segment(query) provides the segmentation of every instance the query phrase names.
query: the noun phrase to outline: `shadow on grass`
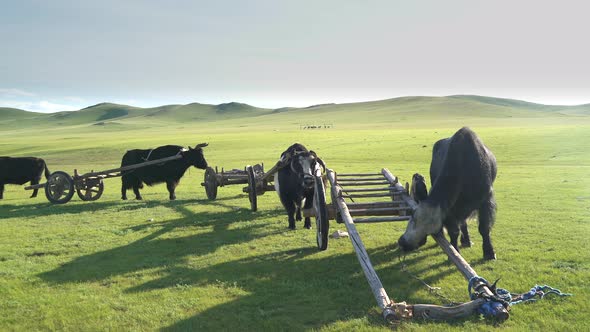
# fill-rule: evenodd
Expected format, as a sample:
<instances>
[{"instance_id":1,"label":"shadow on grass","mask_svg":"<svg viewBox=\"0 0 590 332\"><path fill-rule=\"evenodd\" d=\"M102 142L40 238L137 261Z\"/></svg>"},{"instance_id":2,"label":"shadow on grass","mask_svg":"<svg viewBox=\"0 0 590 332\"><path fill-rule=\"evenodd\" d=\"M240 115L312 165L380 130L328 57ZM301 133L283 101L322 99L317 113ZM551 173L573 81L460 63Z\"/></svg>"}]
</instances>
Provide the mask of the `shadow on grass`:
<instances>
[{"instance_id":1,"label":"shadow on grass","mask_svg":"<svg viewBox=\"0 0 590 332\"><path fill-rule=\"evenodd\" d=\"M201 268L191 268L187 260L210 254L225 246L246 243L261 237L289 232L285 229L249 222L261 217L284 219L282 209L252 213L249 209L239 209L228 212L194 212L186 207L195 200L166 202L142 202L145 206L166 205L183 216L174 220L138 225L127 229L134 231L154 231L142 238L123 246L79 257L52 270L37 275L47 282L59 284L68 283L104 281L114 276L154 275L152 269L160 270L158 278L126 289L125 293L136 293L195 286L207 294L222 294L223 303L205 309L194 316L174 323L163 330L297 330L312 329L353 319L368 319L373 326L386 325L378 310L354 252L338 255L327 255L318 252L314 243L308 246L209 265ZM428 267L412 270L416 274L427 274L425 281L432 285L450 274L463 278L439 250L429 250L438 246L432 243L401 261L392 251L393 245L370 249L368 253L385 288L393 300L420 303L444 304L432 295L423 295L424 286L401 270L402 263L411 267L427 263ZM211 231L185 236L163 236L179 228L212 226ZM222 200L214 201L202 200L197 203L228 207ZM470 318L451 323L457 327L474 318ZM436 273L427 273L430 269L436 269Z\"/></svg>"},{"instance_id":2,"label":"shadow on grass","mask_svg":"<svg viewBox=\"0 0 590 332\"><path fill-rule=\"evenodd\" d=\"M317 328L342 321L367 317L373 325L386 325L379 310L375 310L375 302L354 253L332 256L323 256L313 246L293 250L283 251L219 264L203 269L192 269L182 266L173 267L166 277L130 289L129 292L141 292L161 288L170 288L180 284L187 286L233 288L245 291L247 295L241 296L206 310L190 318L178 322L164 329L165 331L188 330L301 330ZM397 301L402 301L412 297L412 303L433 303L433 298L423 299L417 298L415 293L420 287L403 272L398 263L376 269L386 290L398 295ZM388 247L367 250L373 262L391 261L393 257ZM449 274L457 273L453 267L444 268L433 278L437 280ZM409 260L416 263L429 257L417 255Z\"/></svg>"},{"instance_id":3,"label":"shadow on grass","mask_svg":"<svg viewBox=\"0 0 590 332\"><path fill-rule=\"evenodd\" d=\"M184 264L187 256L202 256L213 252L223 246L246 242L278 232L271 230L265 232L266 224L247 223L258 218L276 216L282 211L276 210L254 213L247 209L237 209L227 212L202 212L196 213L190 210L185 206L188 201L152 202L143 204L145 208L151 205L163 205L171 208L184 216L177 219L155 223L147 223L127 228L133 231L147 231L153 228L158 229L140 239L123 246L79 257L50 271L39 274L40 278L49 282L60 283L95 281L99 281L110 277L153 268L159 268ZM213 230L193 235L178 237L164 237L164 235L178 228L195 227L213 226ZM245 223L245 225L235 229L229 229L230 224ZM214 201L206 201L211 205L228 207L220 202Z\"/></svg>"},{"instance_id":4,"label":"shadow on grass","mask_svg":"<svg viewBox=\"0 0 590 332\"><path fill-rule=\"evenodd\" d=\"M132 200L102 201L82 202L82 201L63 204L53 204L46 201L16 205L12 204L3 204L0 200L0 218L29 218L40 217L64 214L76 214L96 211L111 210L129 211L160 206L175 208L190 204L205 205L217 205L230 207L219 203L227 200L231 200L244 196L242 195L236 195L234 196L219 198L214 201L203 199L183 199L171 201L167 200Z\"/></svg>"}]
</instances>

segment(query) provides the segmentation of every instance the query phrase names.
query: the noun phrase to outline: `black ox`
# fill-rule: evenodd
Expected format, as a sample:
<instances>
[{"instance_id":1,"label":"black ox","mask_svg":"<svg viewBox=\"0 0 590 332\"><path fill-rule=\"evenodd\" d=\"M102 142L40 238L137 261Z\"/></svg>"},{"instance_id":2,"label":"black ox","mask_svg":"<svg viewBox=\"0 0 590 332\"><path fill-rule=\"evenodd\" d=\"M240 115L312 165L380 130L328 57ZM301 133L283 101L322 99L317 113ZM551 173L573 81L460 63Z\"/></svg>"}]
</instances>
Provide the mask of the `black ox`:
<instances>
[{"instance_id":1,"label":"black ox","mask_svg":"<svg viewBox=\"0 0 590 332\"><path fill-rule=\"evenodd\" d=\"M206 169L208 165L203 154L202 148L208 145L207 143L197 144L194 149L190 147L186 149L181 146L173 145L167 145L152 149L136 149L127 151L122 158L121 167L132 165L173 156L180 154L182 158L170 161L160 164L146 166L122 172L122 199L127 200L126 190L132 188L137 200L142 199L139 189L143 188L143 183L151 186L155 184L166 182L170 200L176 200L175 189L187 169L191 166L201 169Z\"/></svg>"},{"instance_id":2,"label":"black ox","mask_svg":"<svg viewBox=\"0 0 590 332\"><path fill-rule=\"evenodd\" d=\"M22 185L29 181L32 186L38 184L44 172L46 178L49 178L50 173L44 160L40 158L30 157L13 158L11 157L0 157L0 199L3 199L4 187L5 184L11 184ZM34 189L31 198L36 197L38 193L38 189Z\"/></svg>"},{"instance_id":3,"label":"black ox","mask_svg":"<svg viewBox=\"0 0 590 332\"><path fill-rule=\"evenodd\" d=\"M427 198L421 201L409 222L406 231L398 240L401 249L405 251L413 250L425 243L427 235L439 232L443 226L447 229L451 244L458 250L457 240L461 229L462 235L461 242L465 245L470 245L470 241L466 223L466 219L475 212L478 212L479 231L483 240L483 253L484 259L495 259L496 257L491 241L490 234L491 228L495 221L496 207L493 190L493 185L497 172L496 158L471 129L463 127L451 137L440 140L434 144L430 173L432 186Z\"/></svg>"},{"instance_id":4,"label":"black ox","mask_svg":"<svg viewBox=\"0 0 590 332\"><path fill-rule=\"evenodd\" d=\"M287 212L289 225L290 229L296 229L295 220L299 221L302 220L301 208L308 209L313 206L313 202L315 177L321 175L321 171L320 166L325 169L325 165L322 160L318 158L315 152L307 150L302 144L295 143L286 150L281 155L280 161L285 163L285 167L281 168L274 176L274 183L275 189L279 196L281 201ZM311 226L310 218L305 216L304 227L310 230Z\"/></svg>"}]
</instances>

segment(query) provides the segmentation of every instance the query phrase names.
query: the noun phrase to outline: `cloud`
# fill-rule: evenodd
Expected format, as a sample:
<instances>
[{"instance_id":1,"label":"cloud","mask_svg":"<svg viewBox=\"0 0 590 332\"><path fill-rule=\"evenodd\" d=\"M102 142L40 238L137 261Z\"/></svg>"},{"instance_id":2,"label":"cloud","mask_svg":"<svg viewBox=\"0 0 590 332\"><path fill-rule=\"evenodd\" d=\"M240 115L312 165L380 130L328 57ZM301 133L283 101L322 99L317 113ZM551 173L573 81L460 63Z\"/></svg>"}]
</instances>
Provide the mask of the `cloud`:
<instances>
[{"instance_id":1,"label":"cloud","mask_svg":"<svg viewBox=\"0 0 590 332\"><path fill-rule=\"evenodd\" d=\"M25 101L16 101L0 100L0 106L5 107L11 107L25 110L33 112L52 113L54 112L78 110L80 108L75 106L63 104L55 103L48 101L29 102Z\"/></svg>"},{"instance_id":2,"label":"cloud","mask_svg":"<svg viewBox=\"0 0 590 332\"><path fill-rule=\"evenodd\" d=\"M0 88L0 96L19 97L31 97L36 95L34 93L19 89L13 88Z\"/></svg>"}]
</instances>

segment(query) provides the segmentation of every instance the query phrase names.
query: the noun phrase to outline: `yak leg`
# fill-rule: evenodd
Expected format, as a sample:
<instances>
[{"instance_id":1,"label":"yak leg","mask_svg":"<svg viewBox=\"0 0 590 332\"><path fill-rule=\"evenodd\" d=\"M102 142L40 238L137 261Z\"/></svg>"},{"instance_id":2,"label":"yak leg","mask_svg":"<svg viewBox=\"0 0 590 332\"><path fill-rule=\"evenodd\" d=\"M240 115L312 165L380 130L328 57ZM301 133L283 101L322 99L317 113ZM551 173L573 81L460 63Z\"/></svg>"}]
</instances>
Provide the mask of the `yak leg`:
<instances>
[{"instance_id":1,"label":"yak leg","mask_svg":"<svg viewBox=\"0 0 590 332\"><path fill-rule=\"evenodd\" d=\"M469 233L468 231L467 220L465 220L461 222L460 227L461 235L460 240L462 248L463 247L471 247L472 243L470 239Z\"/></svg>"},{"instance_id":2,"label":"yak leg","mask_svg":"<svg viewBox=\"0 0 590 332\"><path fill-rule=\"evenodd\" d=\"M286 202L284 200L283 203L288 215L288 221L289 225L288 228L293 230L296 228L295 217L296 210L297 210L295 202L291 201Z\"/></svg>"},{"instance_id":3,"label":"yak leg","mask_svg":"<svg viewBox=\"0 0 590 332\"><path fill-rule=\"evenodd\" d=\"M4 185L4 183L0 183L0 199L3 199Z\"/></svg>"},{"instance_id":4,"label":"yak leg","mask_svg":"<svg viewBox=\"0 0 590 332\"><path fill-rule=\"evenodd\" d=\"M175 189L178 183L179 182L172 180L170 180L166 182L167 184L167 188L169 192L169 199L171 200L175 200L176 198L175 193Z\"/></svg>"},{"instance_id":5,"label":"yak leg","mask_svg":"<svg viewBox=\"0 0 590 332\"><path fill-rule=\"evenodd\" d=\"M121 195L122 200L127 200L127 196L126 194L127 190L125 184L122 184L121 191L122 197Z\"/></svg>"},{"instance_id":6,"label":"yak leg","mask_svg":"<svg viewBox=\"0 0 590 332\"><path fill-rule=\"evenodd\" d=\"M133 191L136 197L136 200L142 200L142 197L139 190L140 186L136 184L134 184L133 187Z\"/></svg>"},{"instance_id":7,"label":"yak leg","mask_svg":"<svg viewBox=\"0 0 590 332\"><path fill-rule=\"evenodd\" d=\"M306 197L303 209L311 209L313 206L313 194L312 194L307 197ZM305 217L304 226L306 229L310 229L312 228L311 224L310 217Z\"/></svg>"},{"instance_id":8,"label":"yak leg","mask_svg":"<svg viewBox=\"0 0 590 332\"><path fill-rule=\"evenodd\" d=\"M451 221L446 223L445 222L446 227L450 240L451 245L459 252L459 249L457 241L460 233L459 227L458 223L454 220Z\"/></svg>"},{"instance_id":9,"label":"yak leg","mask_svg":"<svg viewBox=\"0 0 590 332\"><path fill-rule=\"evenodd\" d=\"M36 178L33 178L30 182L31 185L35 185L39 184L40 178L40 176ZM39 190L37 187L35 190L34 188L32 195L29 197L32 198L37 197L38 191Z\"/></svg>"},{"instance_id":10,"label":"yak leg","mask_svg":"<svg viewBox=\"0 0 590 332\"><path fill-rule=\"evenodd\" d=\"M300 221L302 220L301 205L301 201L294 203L296 204L296 208L295 219L296 221Z\"/></svg>"},{"instance_id":11,"label":"yak leg","mask_svg":"<svg viewBox=\"0 0 590 332\"><path fill-rule=\"evenodd\" d=\"M485 200L479 210L479 231L482 237L483 243L482 245L483 249L483 255L484 259L489 260L496 259L496 255L494 249L492 245L490 234L492 226L495 220L496 210L496 203L492 192L489 199Z\"/></svg>"}]
</instances>

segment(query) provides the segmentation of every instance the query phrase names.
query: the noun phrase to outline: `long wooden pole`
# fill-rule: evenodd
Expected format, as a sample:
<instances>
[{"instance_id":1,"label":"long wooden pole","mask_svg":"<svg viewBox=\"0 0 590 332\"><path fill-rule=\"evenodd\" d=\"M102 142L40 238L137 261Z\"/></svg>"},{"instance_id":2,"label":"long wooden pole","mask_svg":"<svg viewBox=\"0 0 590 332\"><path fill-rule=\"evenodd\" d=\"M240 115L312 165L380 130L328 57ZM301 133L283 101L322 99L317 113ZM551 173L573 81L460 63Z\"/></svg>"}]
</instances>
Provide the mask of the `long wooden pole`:
<instances>
[{"instance_id":1,"label":"long wooden pole","mask_svg":"<svg viewBox=\"0 0 590 332\"><path fill-rule=\"evenodd\" d=\"M102 175L111 173L120 172L131 170L147 166L164 163L170 161L180 159L183 157L181 154L176 154L176 155L160 159L145 162L126 166L124 167L97 172L89 172L78 176L83 178Z\"/></svg>"},{"instance_id":2,"label":"long wooden pole","mask_svg":"<svg viewBox=\"0 0 590 332\"><path fill-rule=\"evenodd\" d=\"M383 317L388 320L395 319L395 311L392 310L392 305L395 304L388 296L377 274L372 265L363 243L359 235L353 220L349 213L345 202L341 195L341 188L336 182L335 174L333 170L327 169L327 176L331 186L332 197L336 199L337 205L348 232L352 244L360 264L378 305L382 310Z\"/></svg>"}]
</instances>

